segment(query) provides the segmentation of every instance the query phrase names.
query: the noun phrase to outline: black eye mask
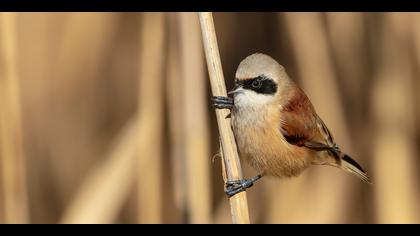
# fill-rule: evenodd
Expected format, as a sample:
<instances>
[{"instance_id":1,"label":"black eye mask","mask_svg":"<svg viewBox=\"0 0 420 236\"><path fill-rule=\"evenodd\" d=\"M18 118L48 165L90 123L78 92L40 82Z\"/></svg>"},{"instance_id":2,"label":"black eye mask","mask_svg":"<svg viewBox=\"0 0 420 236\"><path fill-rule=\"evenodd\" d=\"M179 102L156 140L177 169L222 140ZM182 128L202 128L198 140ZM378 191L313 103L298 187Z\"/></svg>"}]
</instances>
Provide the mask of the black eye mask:
<instances>
[{"instance_id":1,"label":"black eye mask","mask_svg":"<svg viewBox=\"0 0 420 236\"><path fill-rule=\"evenodd\" d=\"M245 89L252 90L260 94L274 95L276 93L277 89L277 84L271 79L263 75L261 75L257 77L244 80L236 80L236 84L241 86Z\"/></svg>"}]
</instances>

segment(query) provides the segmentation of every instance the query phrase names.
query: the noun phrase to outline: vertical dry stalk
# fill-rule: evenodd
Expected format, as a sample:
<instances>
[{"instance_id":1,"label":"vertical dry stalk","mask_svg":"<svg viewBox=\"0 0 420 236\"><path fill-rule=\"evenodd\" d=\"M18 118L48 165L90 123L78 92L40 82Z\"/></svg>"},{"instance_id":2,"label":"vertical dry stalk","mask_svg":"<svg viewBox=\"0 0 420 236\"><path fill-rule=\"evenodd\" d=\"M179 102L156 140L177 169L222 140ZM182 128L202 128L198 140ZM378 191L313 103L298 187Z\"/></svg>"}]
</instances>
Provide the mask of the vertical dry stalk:
<instances>
[{"instance_id":1,"label":"vertical dry stalk","mask_svg":"<svg viewBox=\"0 0 420 236\"><path fill-rule=\"evenodd\" d=\"M32 118L38 122L36 131L31 131L32 136L40 139L38 144L45 152L36 154L35 158L41 162L34 165L33 172L43 178L50 175L54 176L50 186L56 191L54 197L58 204L69 203L71 195L83 179L81 178L92 166L98 157L102 156L100 142L105 139L105 132L100 130L100 123L108 119L100 116L106 114L102 107L105 96L104 89L108 80L103 78L106 63L109 59L108 52L112 45L118 24L118 13L98 13L74 12L72 13L62 13L60 17L46 19L51 22L56 21L63 23L57 26L60 30L55 42L48 46L53 48L49 53L53 59L49 65L47 77L43 78L42 89L45 93L39 103L44 103ZM48 218L56 220L57 212L49 206L48 201L42 200L42 204ZM46 191L33 190L33 192L44 199L49 198ZM40 166L46 170L42 173L35 173ZM53 26L49 33L54 30Z\"/></svg>"},{"instance_id":2,"label":"vertical dry stalk","mask_svg":"<svg viewBox=\"0 0 420 236\"><path fill-rule=\"evenodd\" d=\"M2 189L4 205L4 219L6 223L26 223L29 221L26 183L25 163L24 159L22 139L21 108L16 50L16 44L17 40L16 35L16 19L17 15L14 13L0 13L0 110L0 154L2 181Z\"/></svg>"},{"instance_id":3,"label":"vertical dry stalk","mask_svg":"<svg viewBox=\"0 0 420 236\"><path fill-rule=\"evenodd\" d=\"M227 96L218 47L212 14L207 12L203 13L199 13L200 22L208 70L209 70L211 88L214 96ZM226 117L230 112L225 109L221 110L216 110L216 114L218 123L222 146L222 158L225 165L227 177L228 180L237 180L243 178L242 171L236 145L232 130L231 131L230 119L226 119ZM229 198L230 202L232 218L233 223L249 223L249 216L246 192L244 191Z\"/></svg>"},{"instance_id":4,"label":"vertical dry stalk","mask_svg":"<svg viewBox=\"0 0 420 236\"><path fill-rule=\"evenodd\" d=\"M188 204L190 219L192 223L210 223L211 211L210 177L209 166L210 161L209 154L209 139L207 105L204 63L203 53L201 43L200 28L197 15L192 13L179 13L180 18L181 44L183 89L184 119L185 141L185 153L187 161Z\"/></svg>"},{"instance_id":5,"label":"vertical dry stalk","mask_svg":"<svg viewBox=\"0 0 420 236\"><path fill-rule=\"evenodd\" d=\"M138 211L139 223L162 223L162 170L161 166L162 150L163 103L162 91L163 85L162 81L164 34L164 13L143 13L141 23L142 23L140 52L139 83L139 105L138 109L139 113L139 119L141 122L138 135L139 147L138 180ZM148 134L147 140L141 137ZM147 163L146 167L140 164ZM142 159L148 160L146 162Z\"/></svg>"},{"instance_id":6,"label":"vertical dry stalk","mask_svg":"<svg viewBox=\"0 0 420 236\"><path fill-rule=\"evenodd\" d=\"M350 12L346 13L341 12L339 13L327 13L327 21L329 24L328 30L330 37L331 45L333 50L332 51L335 56L337 68L340 73L345 89L345 95L347 94L351 96L351 102L353 102L355 109L361 109L360 103L363 98L362 94L363 90L364 75L366 74L366 61L363 49L364 44L363 42L365 35L363 24L363 13ZM355 110L359 113L363 112L360 110Z\"/></svg>"},{"instance_id":7,"label":"vertical dry stalk","mask_svg":"<svg viewBox=\"0 0 420 236\"><path fill-rule=\"evenodd\" d=\"M410 15L393 13L384 15L384 26L381 39L383 39L377 49L378 66L375 72L375 81L372 96L372 108L376 131L373 141L374 180L375 178L374 192L377 223L419 223L419 208L416 192L418 185L415 181L415 159L418 155L415 147L416 143L413 141L415 124L414 111L414 94L412 88L414 78L410 62L408 40L411 19Z\"/></svg>"},{"instance_id":8,"label":"vertical dry stalk","mask_svg":"<svg viewBox=\"0 0 420 236\"><path fill-rule=\"evenodd\" d=\"M413 21L411 25L412 26L413 40L414 45L413 46L414 49L417 66L417 68L420 68L420 13L412 13L413 15ZM416 120L418 132L420 132L420 94L416 92L416 98L415 103L417 104L416 111ZM419 87L420 83L418 83L414 86Z\"/></svg>"},{"instance_id":9,"label":"vertical dry stalk","mask_svg":"<svg viewBox=\"0 0 420 236\"><path fill-rule=\"evenodd\" d=\"M181 67L179 47L180 47L179 36L179 20L178 13L168 13L168 52L166 78L167 84L166 88L168 109L169 127L169 139L171 151L170 155L172 170L172 182L174 194L175 207L179 212L179 216L185 215L187 208L187 186L185 185L186 179L186 160L184 152L183 103L183 89L181 75ZM185 218L180 220L184 223Z\"/></svg>"},{"instance_id":10,"label":"vertical dry stalk","mask_svg":"<svg viewBox=\"0 0 420 236\"><path fill-rule=\"evenodd\" d=\"M2 184L0 184L0 224L4 224L5 222L5 216L4 195L4 187L3 189ZM3 183L3 177L4 176L0 175L0 183ZM2 168L1 165L3 164L0 164L0 168ZM0 163L2 162L0 159ZM1 155L0 158L1 160Z\"/></svg>"},{"instance_id":11,"label":"vertical dry stalk","mask_svg":"<svg viewBox=\"0 0 420 236\"><path fill-rule=\"evenodd\" d=\"M135 153L137 149L138 123L136 114L122 130L118 136L106 161L95 167L86 178L77 191L74 198L67 208L60 222L67 224L79 224L83 223L94 224L99 224L112 223L116 218L134 183L135 175ZM143 135L141 141L146 142L147 136Z\"/></svg>"}]
</instances>

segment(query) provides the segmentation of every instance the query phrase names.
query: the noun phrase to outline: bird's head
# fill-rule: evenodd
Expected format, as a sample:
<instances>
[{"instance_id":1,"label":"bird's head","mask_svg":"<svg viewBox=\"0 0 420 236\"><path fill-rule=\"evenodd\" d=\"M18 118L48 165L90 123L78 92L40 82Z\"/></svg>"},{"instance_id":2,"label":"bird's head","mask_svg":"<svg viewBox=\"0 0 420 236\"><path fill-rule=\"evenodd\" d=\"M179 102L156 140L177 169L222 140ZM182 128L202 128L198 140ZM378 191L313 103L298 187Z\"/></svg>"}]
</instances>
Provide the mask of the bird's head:
<instances>
[{"instance_id":1,"label":"bird's head","mask_svg":"<svg viewBox=\"0 0 420 236\"><path fill-rule=\"evenodd\" d=\"M228 93L234 95L235 104L241 106L252 106L263 105L275 101L282 89L283 85L287 84L289 80L284 68L279 63L269 56L261 53L255 53L245 58L239 65L235 77L235 86L233 90Z\"/></svg>"}]
</instances>

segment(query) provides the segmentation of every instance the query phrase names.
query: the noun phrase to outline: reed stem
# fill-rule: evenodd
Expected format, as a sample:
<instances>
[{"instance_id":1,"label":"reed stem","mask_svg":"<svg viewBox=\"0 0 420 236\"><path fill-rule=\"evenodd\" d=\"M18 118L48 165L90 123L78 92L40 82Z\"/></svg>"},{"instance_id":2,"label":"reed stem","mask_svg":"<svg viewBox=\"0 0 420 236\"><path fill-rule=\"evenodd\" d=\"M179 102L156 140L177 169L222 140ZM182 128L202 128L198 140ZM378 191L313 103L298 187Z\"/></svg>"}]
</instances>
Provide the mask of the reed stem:
<instances>
[{"instance_id":1,"label":"reed stem","mask_svg":"<svg viewBox=\"0 0 420 236\"><path fill-rule=\"evenodd\" d=\"M219 52L217 42L212 13L208 12L200 12L199 16L202 34L210 81L212 93L215 96L227 96L226 88L223 75ZM241 166L233 133L231 129L230 119L226 119L226 117L229 113L229 111L225 109L223 110L216 110L216 113L222 147L222 159L225 166L227 180L238 180L243 178ZM247 198L246 192L244 191L233 196L229 199L231 208L232 222L246 224L250 223L249 216Z\"/></svg>"},{"instance_id":2,"label":"reed stem","mask_svg":"<svg viewBox=\"0 0 420 236\"><path fill-rule=\"evenodd\" d=\"M21 108L17 58L16 47L16 13L0 13L0 34L2 38L0 40L0 151L1 185L3 195L4 213L4 219L5 223L25 223L29 222L25 164L23 149L21 115Z\"/></svg>"},{"instance_id":3,"label":"reed stem","mask_svg":"<svg viewBox=\"0 0 420 236\"><path fill-rule=\"evenodd\" d=\"M139 83L138 105L139 119L143 123L139 123L139 138L138 189L138 203L139 223L161 223L163 219L162 210L163 199L162 174L162 155L163 149L162 145L163 111L163 97L161 94L163 87L163 69L165 26L163 13L144 13L142 16L142 24L140 52ZM147 139L142 138L146 135Z\"/></svg>"}]
</instances>

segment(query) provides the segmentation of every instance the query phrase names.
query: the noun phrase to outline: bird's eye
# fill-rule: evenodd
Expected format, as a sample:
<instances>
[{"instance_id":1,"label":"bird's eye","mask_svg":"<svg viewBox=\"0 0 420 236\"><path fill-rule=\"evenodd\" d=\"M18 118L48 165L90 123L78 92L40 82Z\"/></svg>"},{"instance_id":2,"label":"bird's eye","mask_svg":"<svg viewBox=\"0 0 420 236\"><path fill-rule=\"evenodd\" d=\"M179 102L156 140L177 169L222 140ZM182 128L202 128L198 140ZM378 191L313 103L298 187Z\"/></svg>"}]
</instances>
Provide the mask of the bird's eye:
<instances>
[{"instance_id":1,"label":"bird's eye","mask_svg":"<svg viewBox=\"0 0 420 236\"><path fill-rule=\"evenodd\" d=\"M251 85L252 85L253 88L259 88L263 85L262 84L260 80L254 80Z\"/></svg>"}]
</instances>

